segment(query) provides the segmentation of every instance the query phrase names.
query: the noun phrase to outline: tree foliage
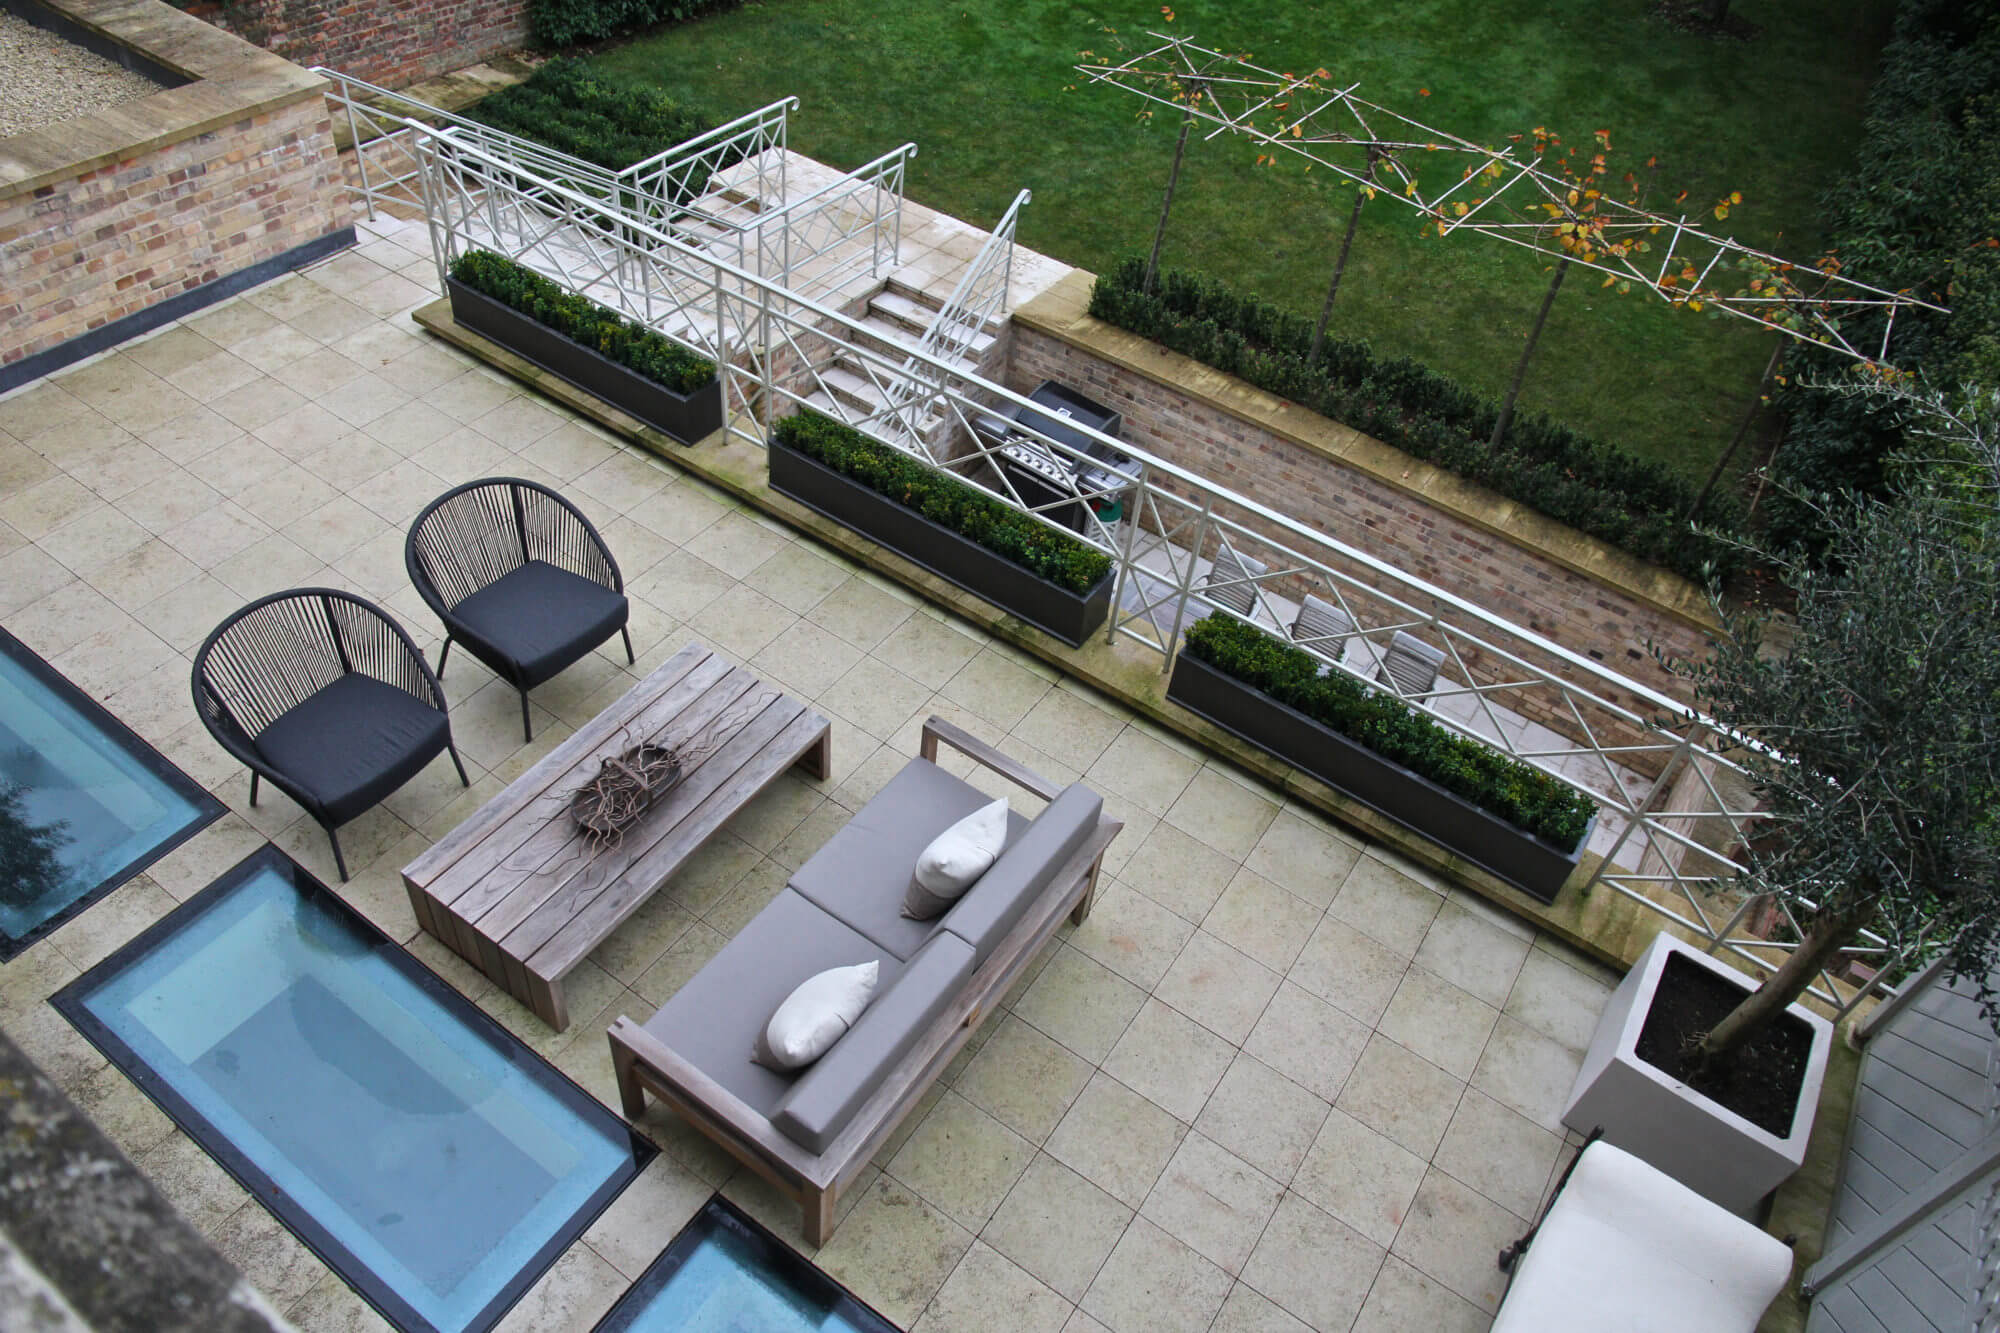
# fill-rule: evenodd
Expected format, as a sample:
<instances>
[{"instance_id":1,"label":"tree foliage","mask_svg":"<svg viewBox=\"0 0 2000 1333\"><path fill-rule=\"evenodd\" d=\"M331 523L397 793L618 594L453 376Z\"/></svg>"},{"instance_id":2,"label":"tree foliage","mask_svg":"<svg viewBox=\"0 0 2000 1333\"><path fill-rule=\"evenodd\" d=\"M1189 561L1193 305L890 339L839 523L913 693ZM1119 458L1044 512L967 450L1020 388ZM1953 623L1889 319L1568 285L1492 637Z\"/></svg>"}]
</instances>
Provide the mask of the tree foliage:
<instances>
[{"instance_id":1,"label":"tree foliage","mask_svg":"<svg viewBox=\"0 0 2000 1333\"><path fill-rule=\"evenodd\" d=\"M1896 315L1897 365L1941 384L2000 384L2000 4L1993 0L1904 0L1870 100L1853 173L1825 194L1821 211L1838 256L1878 285L1944 301L1950 314L1910 308ZM1809 499L1836 489L1884 495L1895 476L1894 458L1906 443L1893 405L1826 387L1840 373L1835 356L1803 347L1794 361L1794 386L1778 399L1789 420L1771 470L1778 487L1767 510L1771 539L1779 545L1814 545L1819 512ZM1862 346L1880 338L1884 312L1866 311L1851 316L1844 331Z\"/></svg>"},{"instance_id":2,"label":"tree foliage","mask_svg":"<svg viewBox=\"0 0 2000 1333\"><path fill-rule=\"evenodd\" d=\"M23 908L60 889L67 875L56 854L70 840L64 824L38 825L29 818L21 801L23 789L17 784L0 783L0 903Z\"/></svg>"},{"instance_id":3,"label":"tree foliage","mask_svg":"<svg viewBox=\"0 0 2000 1333\"><path fill-rule=\"evenodd\" d=\"M1762 800L1763 827L1746 850L1745 889L1774 894L1792 910L1805 935L1787 965L1710 1035L1702 1054L1716 1059L1792 1001L1865 926L1879 930L1898 951L1954 947L1961 971L1985 980L2000 945L2000 598L2000 448L1978 416L1912 390L1878 385L1868 397L1893 399L1940 442L1933 461L1882 497L1848 496L1816 502L1826 548L1780 564L1798 600L1790 649L1767 655L1762 621L1744 613L1724 613L1727 632L1706 662L1676 664L1693 684L1701 708L1723 725L1762 744L1739 752Z\"/></svg>"}]
</instances>

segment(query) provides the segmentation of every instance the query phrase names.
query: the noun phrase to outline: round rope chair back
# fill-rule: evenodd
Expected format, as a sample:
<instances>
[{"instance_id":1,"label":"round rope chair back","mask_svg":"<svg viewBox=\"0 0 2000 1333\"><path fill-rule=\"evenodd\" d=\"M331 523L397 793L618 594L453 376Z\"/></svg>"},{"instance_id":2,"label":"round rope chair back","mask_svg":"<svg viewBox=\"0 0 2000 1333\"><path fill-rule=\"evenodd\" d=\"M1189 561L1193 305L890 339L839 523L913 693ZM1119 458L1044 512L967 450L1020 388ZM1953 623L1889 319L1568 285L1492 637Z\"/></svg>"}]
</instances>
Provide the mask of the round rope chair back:
<instances>
[{"instance_id":1,"label":"round rope chair back","mask_svg":"<svg viewBox=\"0 0 2000 1333\"><path fill-rule=\"evenodd\" d=\"M525 479L498 477L472 481L445 493L425 508L412 525L406 541L406 566L414 587L439 616L528 562L539 560L622 593L622 576L597 530L573 504L549 488Z\"/></svg>"},{"instance_id":2,"label":"round rope chair back","mask_svg":"<svg viewBox=\"0 0 2000 1333\"><path fill-rule=\"evenodd\" d=\"M303 588L272 594L237 611L213 631L195 655L192 671L194 700L201 719L225 746L249 744L279 717L349 672L360 672L401 689L443 711L446 705L441 687L409 636L379 608L349 593L327 588Z\"/></svg>"}]
</instances>

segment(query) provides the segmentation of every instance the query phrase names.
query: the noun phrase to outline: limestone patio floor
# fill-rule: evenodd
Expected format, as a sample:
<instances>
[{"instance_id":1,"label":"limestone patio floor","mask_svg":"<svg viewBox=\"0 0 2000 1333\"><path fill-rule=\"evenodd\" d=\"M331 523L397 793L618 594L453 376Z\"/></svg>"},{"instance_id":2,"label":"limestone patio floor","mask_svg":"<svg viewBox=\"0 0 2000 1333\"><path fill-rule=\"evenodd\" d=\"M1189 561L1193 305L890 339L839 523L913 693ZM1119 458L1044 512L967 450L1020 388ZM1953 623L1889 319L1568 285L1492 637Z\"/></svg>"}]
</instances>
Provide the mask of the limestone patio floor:
<instances>
[{"instance_id":1,"label":"limestone patio floor","mask_svg":"<svg viewBox=\"0 0 2000 1333\"><path fill-rule=\"evenodd\" d=\"M1526 1228L1573 1145L1556 1116L1614 975L1453 886L1350 834L1076 684L435 341L408 318L436 289L424 232L385 220L353 250L0 399L0 622L229 804L219 822L0 969L0 1023L302 1330L363 1330L387 1325L44 1002L47 996L270 839L585 1088L617 1107L604 1029L619 1013L646 1017L768 900L797 866L914 753L922 720L941 714L1060 781L1087 780L1124 823L1094 915L1061 937L882 1152L815 1262L905 1329L1144 1333L1211 1330L1485 1330L1503 1288L1494 1253ZM523 746L516 694L459 654L444 680L471 790L442 761L342 833L354 879L340 885L323 832L276 792L248 807L248 778L208 738L189 703L188 662L209 629L241 603L287 586L327 583L384 603L435 657L441 631L406 581L402 534L423 504L456 483L496 473L539 479L578 501L605 534L632 592L636 667L613 645L533 693L536 741ZM573 1026L557 1035L417 930L398 869L690 638L744 662L834 719L833 777L782 779L569 978ZM665 1150L502 1322L520 1332L588 1329L718 1188L798 1247L798 1212L657 1108L638 1126Z\"/></svg>"}]
</instances>

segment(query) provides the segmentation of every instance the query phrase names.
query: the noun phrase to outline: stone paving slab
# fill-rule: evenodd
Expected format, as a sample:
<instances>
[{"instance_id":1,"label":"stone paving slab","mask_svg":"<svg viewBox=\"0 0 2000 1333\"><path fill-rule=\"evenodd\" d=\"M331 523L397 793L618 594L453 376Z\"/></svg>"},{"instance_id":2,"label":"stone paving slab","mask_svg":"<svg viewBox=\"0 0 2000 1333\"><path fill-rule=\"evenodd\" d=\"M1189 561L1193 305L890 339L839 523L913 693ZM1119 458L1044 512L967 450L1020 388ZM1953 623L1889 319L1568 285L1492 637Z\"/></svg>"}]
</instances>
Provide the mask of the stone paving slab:
<instances>
[{"instance_id":1,"label":"stone paving slab","mask_svg":"<svg viewBox=\"0 0 2000 1333\"><path fill-rule=\"evenodd\" d=\"M1548 935L1476 914L1449 884L976 628L429 337L410 320L430 258L422 228L384 220L343 257L269 285L0 400L0 605L8 626L229 804L228 816L0 970L0 1021L301 1329L380 1329L380 1319L197 1152L43 1000L266 839L275 842L596 1097L617 1106L603 1030L617 1014L649 1015L781 886L787 873L914 755L922 719L942 714L1057 779L1092 781L1127 828L1114 847L1099 908L1081 929L1069 929L883 1151L818 1262L906 1328L1483 1329L1497 1298L1490 1251L1525 1225L1573 1147L1551 1120L1614 976ZM188 659L204 631L241 601L303 582L350 588L383 602L434 656L442 634L401 573L401 531L424 501L460 482L499 472L563 489L603 530L633 592L634 666L616 643L532 694L536 741L522 745L516 695L467 656L454 655L444 681L471 791L443 763L341 832L355 876L339 886L323 832L277 792L248 807L248 778L215 748L186 701ZM736 657L834 719L833 775L780 780L572 976L573 1026L559 1034L418 933L396 871L691 637ZM501 1326L510 1330L588 1329L716 1187L799 1246L796 1211L656 1106L639 1127L666 1149L659 1161L549 1272Z\"/></svg>"}]
</instances>

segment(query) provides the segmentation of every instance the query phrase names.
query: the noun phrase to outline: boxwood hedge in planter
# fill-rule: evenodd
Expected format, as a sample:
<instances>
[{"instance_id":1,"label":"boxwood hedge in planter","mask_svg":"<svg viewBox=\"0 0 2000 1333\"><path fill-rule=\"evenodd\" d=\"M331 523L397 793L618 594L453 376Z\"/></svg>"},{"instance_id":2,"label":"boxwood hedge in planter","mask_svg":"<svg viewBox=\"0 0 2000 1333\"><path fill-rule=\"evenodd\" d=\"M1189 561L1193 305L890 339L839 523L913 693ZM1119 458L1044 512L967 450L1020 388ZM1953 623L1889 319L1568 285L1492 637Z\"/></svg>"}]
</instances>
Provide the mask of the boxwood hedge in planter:
<instances>
[{"instance_id":1,"label":"boxwood hedge in planter","mask_svg":"<svg viewBox=\"0 0 2000 1333\"><path fill-rule=\"evenodd\" d=\"M714 363L517 263L488 251L472 250L452 262L447 286L455 321L682 442L691 444L721 427L721 388Z\"/></svg>"},{"instance_id":2,"label":"boxwood hedge in planter","mask_svg":"<svg viewBox=\"0 0 2000 1333\"><path fill-rule=\"evenodd\" d=\"M806 505L1073 646L1080 645L1108 614L1112 585L1110 558L1103 552L898 449L818 413L802 411L775 424L770 441L771 488Z\"/></svg>"},{"instance_id":3,"label":"boxwood hedge in planter","mask_svg":"<svg viewBox=\"0 0 2000 1333\"><path fill-rule=\"evenodd\" d=\"M1166 696L1542 900L1551 902L1576 865L1597 809L1588 798L1534 768L1432 722L1389 693L1371 688L1341 673L1319 674L1320 659L1241 620L1216 612L1188 629Z\"/></svg>"}]
</instances>

